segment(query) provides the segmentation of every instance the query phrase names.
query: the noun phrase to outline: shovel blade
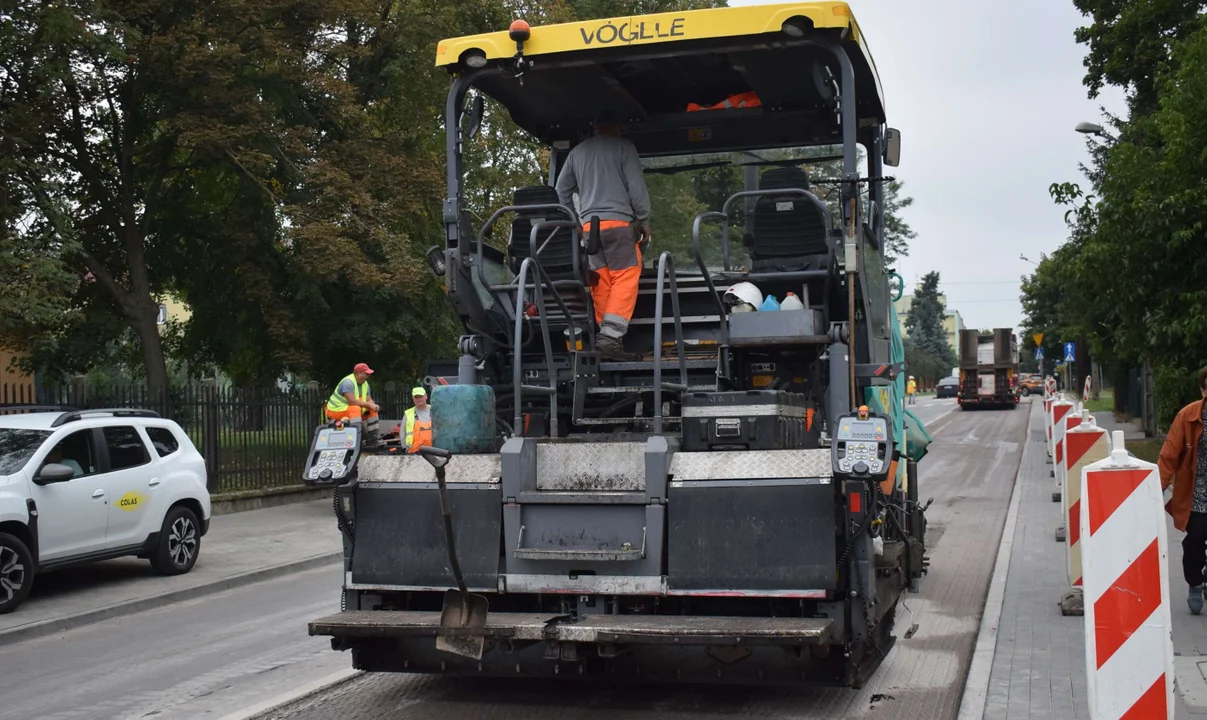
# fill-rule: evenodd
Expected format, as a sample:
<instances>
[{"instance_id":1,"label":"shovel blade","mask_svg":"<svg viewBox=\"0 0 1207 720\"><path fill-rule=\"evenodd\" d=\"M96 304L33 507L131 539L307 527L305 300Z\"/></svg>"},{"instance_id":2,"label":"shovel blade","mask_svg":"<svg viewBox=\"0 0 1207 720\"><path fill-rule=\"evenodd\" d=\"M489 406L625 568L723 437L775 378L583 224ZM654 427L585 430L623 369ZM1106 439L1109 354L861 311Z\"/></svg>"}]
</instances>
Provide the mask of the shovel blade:
<instances>
[{"instance_id":1,"label":"shovel blade","mask_svg":"<svg viewBox=\"0 0 1207 720\"><path fill-rule=\"evenodd\" d=\"M470 593L464 593L456 589L451 589L446 592L441 614L441 630L436 635L436 649L479 660L484 652L485 640L484 634L471 632L476 629L480 630L485 628L488 611L488 601L484 596ZM445 634L444 630L452 631Z\"/></svg>"}]
</instances>

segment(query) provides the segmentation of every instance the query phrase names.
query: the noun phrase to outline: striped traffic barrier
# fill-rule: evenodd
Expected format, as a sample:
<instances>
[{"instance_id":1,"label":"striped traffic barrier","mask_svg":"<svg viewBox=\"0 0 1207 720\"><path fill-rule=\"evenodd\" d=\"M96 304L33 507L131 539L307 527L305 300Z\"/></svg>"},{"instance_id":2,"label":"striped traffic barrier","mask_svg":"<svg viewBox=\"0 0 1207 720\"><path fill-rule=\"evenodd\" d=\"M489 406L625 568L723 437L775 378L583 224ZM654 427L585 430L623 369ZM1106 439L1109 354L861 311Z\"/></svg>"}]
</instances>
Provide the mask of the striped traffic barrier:
<instances>
[{"instance_id":1,"label":"striped traffic barrier","mask_svg":"<svg viewBox=\"0 0 1207 720\"><path fill-rule=\"evenodd\" d=\"M1074 409L1074 403L1061 398L1053 402L1052 409L1051 429L1053 440L1053 450L1054 466L1052 474L1056 479L1057 486L1052 498L1054 502L1059 502L1061 498L1060 490L1061 480L1061 467L1063 460L1063 439L1065 427L1065 419Z\"/></svg>"},{"instance_id":2,"label":"striped traffic barrier","mask_svg":"<svg viewBox=\"0 0 1207 720\"><path fill-rule=\"evenodd\" d=\"M1114 431L1110 457L1083 468L1080 513L1088 696L1091 720L1117 720L1124 718L1173 720L1174 715L1174 685L1172 632L1168 578L1168 543L1162 491L1156 465L1131 458L1124 447L1123 431Z\"/></svg>"},{"instance_id":3,"label":"striped traffic barrier","mask_svg":"<svg viewBox=\"0 0 1207 720\"><path fill-rule=\"evenodd\" d=\"M1056 467L1057 473L1056 479L1059 496L1053 499L1059 501L1063 498L1064 488L1069 479L1068 471L1069 465L1068 461L1067 442L1068 432L1082 424L1082 416L1085 412L1081 403L1077 402L1074 407L1065 417L1063 423L1063 432L1061 440L1060 459ZM1094 423L1094 417L1089 415L1090 422ZM1064 520L1062 515L1062 525Z\"/></svg>"},{"instance_id":4,"label":"striped traffic barrier","mask_svg":"<svg viewBox=\"0 0 1207 720\"><path fill-rule=\"evenodd\" d=\"M1080 532L1081 473L1087 465L1109 458L1110 444L1106 430L1096 425L1088 410L1083 409L1077 426L1067 430L1065 440L1066 481L1063 486L1062 506L1067 525L1066 565L1069 588L1061 597L1062 615L1083 615L1082 570Z\"/></svg>"}]
</instances>

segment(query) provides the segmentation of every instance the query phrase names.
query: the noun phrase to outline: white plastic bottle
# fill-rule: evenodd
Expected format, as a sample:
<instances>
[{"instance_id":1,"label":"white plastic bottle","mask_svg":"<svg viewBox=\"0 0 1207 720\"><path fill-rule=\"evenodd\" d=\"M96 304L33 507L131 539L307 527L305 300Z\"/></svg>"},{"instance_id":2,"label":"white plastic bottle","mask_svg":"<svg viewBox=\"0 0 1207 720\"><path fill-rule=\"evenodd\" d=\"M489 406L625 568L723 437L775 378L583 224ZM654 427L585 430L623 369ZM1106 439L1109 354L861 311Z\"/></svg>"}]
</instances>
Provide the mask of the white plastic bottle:
<instances>
[{"instance_id":1,"label":"white plastic bottle","mask_svg":"<svg viewBox=\"0 0 1207 720\"><path fill-rule=\"evenodd\" d=\"M792 292L788 292L785 298L780 305L780 310L801 310L805 309L803 302Z\"/></svg>"}]
</instances>

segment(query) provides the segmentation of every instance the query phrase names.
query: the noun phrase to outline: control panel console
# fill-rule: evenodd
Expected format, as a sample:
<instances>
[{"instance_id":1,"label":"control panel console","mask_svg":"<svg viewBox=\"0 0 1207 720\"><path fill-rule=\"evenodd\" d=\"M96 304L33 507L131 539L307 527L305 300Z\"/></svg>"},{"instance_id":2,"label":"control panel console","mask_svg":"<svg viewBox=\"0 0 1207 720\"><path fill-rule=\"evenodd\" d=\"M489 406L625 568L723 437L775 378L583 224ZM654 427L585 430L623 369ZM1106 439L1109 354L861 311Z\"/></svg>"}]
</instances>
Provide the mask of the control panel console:
<instances>
[{"instance_id":1,"label":"control panel console","mask_svg":"<svg viewBox=\"0 0 1207 720\"><path fill-rule=\"evenodd\" d=\"M355 424L327 424L316 429L303 475L303 480L306 485L313 487L324 487L345 484L353 475L360 452L361 438L361 428Z\"/></svg>"},{"instance_id":2,"label":"control panel console","mask_svg":"<svg viewBox=\"0 0 1207 720\"><path fill-rule=\"evenodd\" d=\"M891 460L892 446L891 430L887 419L868 413L866 408L860 408L859 413L840 417L836 425L832 447L833 472L838 475L884 480L888 474Z\"/></svg>"}]
</instances>

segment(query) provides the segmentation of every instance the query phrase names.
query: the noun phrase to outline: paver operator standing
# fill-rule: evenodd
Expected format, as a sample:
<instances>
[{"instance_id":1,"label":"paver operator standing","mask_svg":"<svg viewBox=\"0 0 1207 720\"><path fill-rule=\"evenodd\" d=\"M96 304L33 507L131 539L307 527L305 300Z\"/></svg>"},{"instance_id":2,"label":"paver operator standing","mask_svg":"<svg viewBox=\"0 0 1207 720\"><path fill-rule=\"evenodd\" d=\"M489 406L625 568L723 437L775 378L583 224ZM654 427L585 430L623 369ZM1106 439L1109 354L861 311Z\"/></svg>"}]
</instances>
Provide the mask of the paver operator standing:
<instances>
[{"instance_id":1,"label":"paver operator standing","mask_svg":"<svg viewBox=\"0 0 1207 720\"><path fill-rule=\"evenodd\" d=\"M594 125L594 136L575 146L568 155L555 186L561 203L570 207L574 193L578 194L578 213L583 222L583 233L589 232L591 219L597 217L600 222L599 248L589 256L592 301L600 328L597 346L603 358L625 357L622 342L635 307L642 264L642 251L650 238L650 199L636 148L632 142L620 136L620 119L614 111L606 109L597 115Z\"/></svg>"}]
</instances>

